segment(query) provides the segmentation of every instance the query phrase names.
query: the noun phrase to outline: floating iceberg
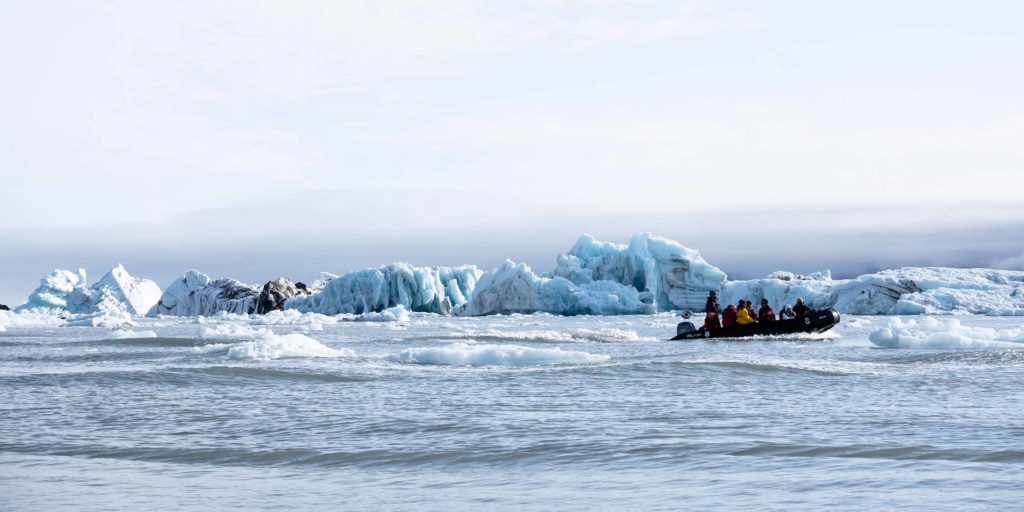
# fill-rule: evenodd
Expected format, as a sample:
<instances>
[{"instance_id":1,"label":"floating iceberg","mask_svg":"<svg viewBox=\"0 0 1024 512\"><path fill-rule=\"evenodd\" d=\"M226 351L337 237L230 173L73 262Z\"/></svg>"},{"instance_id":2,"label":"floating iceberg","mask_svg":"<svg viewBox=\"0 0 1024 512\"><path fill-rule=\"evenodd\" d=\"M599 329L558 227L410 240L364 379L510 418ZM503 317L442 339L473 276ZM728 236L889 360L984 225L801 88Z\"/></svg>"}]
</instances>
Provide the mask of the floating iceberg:
<instances>
[{"instance_id":1,"label":"floating iceberg","mask_svg":"<svg viewBox=\"0 0 1024 512\"><path fill-rule=\"evenodd\" d=\"M896 270L889 270L878 273L884 276L892 275L912 281L918 290L902 295L893 309L893 314L913 314L966 313L1005 316L1024 316L1024 271L1014 271L987 269L965 269L930 267L917 268L909 267Z\"/></svg>"},{"instance_id":2,"label":"floating iceberg","mask_svg":"<svg viewBox=\"0 0 1024 512\"><path fill-rule=\"evenodd\" d=\"M160 288L153 281L131 277L122 265L118 265L91 286L87 286L86 273L82 268L77 273L66 270L55 270L42 279L40 285L30 296L27 302L16 309L20 312L59 314L66 318L68 326L98 326L111 327L131 324L131 316L147 312L160 298Z\"/></svg>"},{"instance_id":3,"label":"floating iceberg","mask_svg":"<svg viewBox=\"0 0 1024 512\"><path fill-rule=\"evenodd\" d=\"M609 281L630 287L642 294L649 294L653 299L653 305L659 310L686 309L702 311L709 291L720 289L727 276L719 269L707 263L696 250L687 248L669 239L654 236L649 233L633 235L628 246L599 241L588 235L581 236L569 252L558 256L556 269L553 274L581 286L594 282Z\"/></svg>"},{"instance_id":4,"label":"floating iceberg","mask_svg":"<svg viewBox=\"0 0 1024 512\"><path fill-rule=\"evenodd\" d=\"M774 308L793 303L800 296L813 308L834 308L842 313L870 315L968 313L996 315L1024 315L1024 272L986 269L962 269L931 267L924 268L908 267L869 274L846 280L788 279L767 279L727 282L723 287L719 301L721 305L732 304L743 298L758 302L765 297Z\"/></svg>"},{"instance_id":5,"label":"floating iceberg","mask_svg":"<svg viewBox=\"0 0 1024 512\"><path fill-rule=\"evenodd\" d=\"M290 280L284 277L280 277L266 283L263 287L256 304L256 308L254 312L257 314L265 314L270 312L283 310L287 300L298 295L308 295L309 291L303 283L294 283Z\"/></svg>"},{"instance_id":6,"label":"floating iceberg","mask_svg":"<svg viewBox=\"0 0 1024 512\"><path fill-rule=\"evenodd\" d=\"M25 303L15 308L15 312L26 312L59 314L67 310L69 296L75 289L86 287L86 273L84 269L79 269L77 273L68 270L56 269L40 280L40 286L34 290Z\"/></svg>"},{"instance_id":7,"label":"floating iceberg","mask_svg":"<svg viewBox=\"0 0 1024 512\"><path fill-rule=\"evenodd\" d=\"M472 294L482 272L475 266L469 265L457 267L414 267L404 262L351 272L329 280L318 293L307 296L299 296L286 301L284 308L330 315L378 312L401 305L411 311L444 314L451 314L452 308L464 305Z\"/></svg>"},{"instance_id":8,"label":"floating iceberg","mask_svg":"<svg viewBox=\"0 0 1024 512\"><path fill-rule=\"evenodd\" d=\"M410 364L444 365L497 366L511 366L515 367L560 364L595 364L610 361L610 356L577 351L567 351L560 348L534 348L515 345L485 345L457 343L444 347L427 347L407 349L388 357L392 361Z\"/></svg>"},{"instance_id":9,"label":"floating iceberg","mask_svg":"<svg viewBox=\"0 0 1024 512\"><path fill-rule=\"evenodd\" d=\"M525 264L506 261L503 265L483 275L473 292L472 297L465 307L457 310L457 314L471 316L498 314L545 312L563 315L609 315L654 313L654 305L641 301L641 293L635 288L606 280L592 281L577 285L563 277L550 278L538 276Z\"/></svg>"},{"instance_id":10,"label":"floating iceberg","mask_svg":"<svg viewBox=\"0 0 1024 512\"><path fill-rule=\"evenodd\" d=\"M954 318L949 318L941 321L934 318L925 318L921 320L894 318L889 320L888 326L871 333L869 338L872 343L880 347L891 348L931 348L936 349L959 348L1024 348L1024 329L1009 329L997 330L992 328L963 326L960 321Z\"/></svg>"},{"instance_id":11,"label":"floating iceberg","mask_svg":"<svg viewBox=\"0 0 1024 512\"><path fill-rule=\"evenodd\" d=\"M148 316L166 315L177 316L206 316L221 312L240 314L250 314L255 311L257 301L261 290L256 286L247 284L228 278L213 280L208 276L196 270L189 270L181 277L172 282L163 293L159 300L148 312Z\"/></svg>"}]
</instances>

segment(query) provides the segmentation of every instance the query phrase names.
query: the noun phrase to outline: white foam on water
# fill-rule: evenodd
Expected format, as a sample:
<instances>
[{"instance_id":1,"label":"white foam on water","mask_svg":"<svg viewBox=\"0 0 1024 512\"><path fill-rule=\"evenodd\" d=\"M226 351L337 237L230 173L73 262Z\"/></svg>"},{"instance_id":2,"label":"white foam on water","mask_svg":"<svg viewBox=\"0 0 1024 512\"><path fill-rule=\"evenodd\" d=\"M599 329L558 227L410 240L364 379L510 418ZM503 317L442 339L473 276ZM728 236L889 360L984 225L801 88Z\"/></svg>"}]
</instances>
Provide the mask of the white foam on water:
<instances>
[{"instance_id":1,"label":"white foam on water","mask_svg":"<svg viewBox=\"0 0 1024 512\"><path fill-rule=\"evenodd\" d=\"M316 313L303 313L296 310L275 310L262 315L253 315L250 319L251 325L287 325L316 326L322 329L322 325L334 324L344 320L344 317L334 317Z\"/></svg>"},{"instance_id":2,"label":"white foam on water","mask_svg":"<svg viewBox=\"0 0 1024 512\"><path fill-rule=\"evenodd\" d=\"M357 354L347 349L333 349L303 334L293 333L294 334L279 335L269 334L257 340L235 345L228 350L227 356L231 359L254 360L270 360L284 358L320 358L353 357Z\"/></svg>"},{"instance_id":3,"label":"white foam on water","mask_svg":"<svg viewBox=\"0 0 1024 512\"><path fill-rule=\"evenodd\" d=\"M458 333L454 337L480 337L528 341L540 341L564 343L599 342L647 342L662 341L656 338L639 336L636 331L611 328L595 329L582 329L559 330L528 330L524 331L491 329L479 331L470 330Z\"/></svg>"},{"instance_id":4,"label":"white foam on water","mask_svg":"<svg viewBox=\"0 0 1024 512\"><path fill-rule=\"evenodd\" d=\"M399 305L391 308L386 309L380 312L371 312L362 314L355 317L355 321L368 322L397 322L406 323L410 321L411 317L409 310L403 306Z\"/></svg>"},{"instance_id":5,"label":"white foam on water","mask_svg":"<svg viewBox=\"0 0 1024 512\"><path fill-rule=\"evenodd\" d=\"M264 328L258 329L254 329L246 325L229 323L225 324L218 324L208 327L202 328L198 336L203 339L255 339L274 334L271 330Z\"/></svg>"},{"instance_id":6,"label":"white foam on water","mask_svg":"<svg viewBox=\"0 0 1024 512\"><path fill-rule=\"evenodd\" d=\"M995 329L986 327L971 327L962 325L960 320L953 318L942 319L930 318L904 320L900 318L891 318L886 327L873 331L869 337L870 341L877 346L887 348L950 348L954 349L969 348L1024 348L1024 328Z\"/></svg>"},{"instance_id":7,"label":"white foam on water","mask_svg":"<svg viewBox=\"0 0 1024 512\"><path fill-rule=\"evenodd\" d=\"M413 364L471 366L512 366L516 367L542 365L565 364L590 364L603 363L610 360L610 356L577 351L567 351L560 348L535 348L513 345L456 343L443 347L420 347L407 349L387 357L391 361Z\"/></svg>"},{"instance_id":8,"label":"white foam on water","mask_svg":"<svg viewBox=\"0 0 1024 512\"><path fill-rule=\"evenodd\" d=\"M157 334L153 331L114 330L108 334L105 338L107 340L131 339L152 338L156 338Z\"/></svg>"}]
</instances>

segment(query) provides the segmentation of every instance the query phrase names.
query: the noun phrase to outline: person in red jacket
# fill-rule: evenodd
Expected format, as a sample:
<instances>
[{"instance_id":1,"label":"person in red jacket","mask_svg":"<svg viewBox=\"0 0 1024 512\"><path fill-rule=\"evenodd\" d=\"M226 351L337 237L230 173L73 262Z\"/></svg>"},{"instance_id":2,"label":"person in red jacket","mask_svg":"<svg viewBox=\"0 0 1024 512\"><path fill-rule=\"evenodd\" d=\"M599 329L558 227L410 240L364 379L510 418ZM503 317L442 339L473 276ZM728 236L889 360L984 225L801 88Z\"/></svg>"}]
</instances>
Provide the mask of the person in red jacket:
<instances>
[{"instance_id":1,"label":"person in red jacket","mask_svg":"<svg viewBox=\"0 0 1024 512\"><path fill-rule=\"evenodd\" d=\"M758 322L771 322L776 320L776 316L773 310L769 305L767 299L761 299L761 306L758 313Z\"/></svg>"},{"instance_id":2,"label":"person in red jacket","mask_svg":"<svg viewBox=\"0 0 1024 512\"><path fill-rule=\"evenodd\" d=\"M736 313L737 311L735 305L729 304L723 312L722 315L722 323L723 327L730 327L736 324Z\"/></svg>"},{"instance_id":3,"label":"person in red jacket","mask_svg":"<svg viewBox=\"0 0 1024 512\"><path fill-rule=\"evenodd\" d=\"M703 329L708 330L720 328L721 324L718 311L717 295L715 291L710 291L706 304L706 315Z\"/></svg>"}]
</instances>

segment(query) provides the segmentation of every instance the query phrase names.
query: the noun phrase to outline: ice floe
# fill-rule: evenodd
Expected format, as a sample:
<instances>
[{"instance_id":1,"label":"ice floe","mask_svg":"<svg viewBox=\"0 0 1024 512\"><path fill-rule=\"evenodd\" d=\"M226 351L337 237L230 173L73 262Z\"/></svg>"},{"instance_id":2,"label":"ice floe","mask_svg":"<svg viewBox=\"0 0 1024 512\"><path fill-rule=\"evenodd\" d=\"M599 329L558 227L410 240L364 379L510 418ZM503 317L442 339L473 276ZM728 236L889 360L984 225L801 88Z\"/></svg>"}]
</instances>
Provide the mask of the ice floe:
<instances>
[{"instance_id":1,"label":"ice floe","mask_svg":"<svg viewBox=\"0 0 1024 512\"><path fill-rule=\"evenodd\" d=\"M870 341L879 347L892 348L931 348L935 349L964 348L1017 348L1024 349L1024 328L996 329L985 327L973 327L965 326L956 318L937 319L932 317L926 317L919 319L904 319L897 317L889 320L886 327L873 331L869 337Z\"/></svg>"},{"instance_id":2,"label":"ice floe","mask_svg":"<svg viewBox=\"0 0 1024 512\"><path fill-rule=\"evenodd\" d=\"M323 358L352 357L356 354L348 349L337 349L331 348L312 338L298 333L280 335L268 334L256 340L232 346L227 353L227 357L231 359L252 360L269 360L285 358Z\"/></svg>"},{"instance_id":3,"label":"ice floe","mask_svg":"<svg viewBox=\"0 0 1024 512\"><path fill-rule=\"evenodd\" d=\"M526 366L564 364L592 364L610 361L610 356L577 351L567 351L560 348L535 348L513 345L476 344L470 343L456 343L443 347L421 347L407 349L388 357L393 361L410 364L488 366Z\"/></svg>"}]
</instances>

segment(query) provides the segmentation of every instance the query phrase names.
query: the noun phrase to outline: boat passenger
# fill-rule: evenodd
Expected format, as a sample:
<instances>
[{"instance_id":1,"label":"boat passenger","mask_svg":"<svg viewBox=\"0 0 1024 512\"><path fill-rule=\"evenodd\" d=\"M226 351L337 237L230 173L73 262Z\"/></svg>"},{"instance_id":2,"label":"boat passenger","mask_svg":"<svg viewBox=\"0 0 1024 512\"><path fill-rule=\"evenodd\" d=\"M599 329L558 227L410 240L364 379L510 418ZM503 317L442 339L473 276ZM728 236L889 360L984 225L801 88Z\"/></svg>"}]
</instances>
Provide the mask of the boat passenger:
<instances>
[{"instance_id":1,"label":"boat passenger","mask_svg":"<svg viewBox=\"0 0 1024 512\"><path fill-rule=\"evenodd\" d=\"M704 325L705 330L715 329L721 327L721 321L718 314L718 310L717 295L715 291L710 291L706 306L706 315Z\"/></svg>"},{"instance_id":2,"label":"boat passenger","mask_svg":"<svg viewBox=\"0 0 1024 512\"><path fill-rule=\"evenodd\" d=\"M748 300L746 300L746 308L750 317L756 322L758 321L758 316L753 307L753 305L752 301Z\"/></svg>"},{"instance_id":3,"label":"boat passenger","mask_svg":"<svg viewBox=\"0 0 1024 512\"><path fill-rule=\"evenodd\" d=\"M780 320L790 320L795 318L796 314L794 311L792 306L787 304L780 312L779 316Z\"/></svg>"},{"instance_id":4,"label":"boat passenger","mask_svg":"<svg viewBox=\"0 0 1024 512\"><path fill-rule=\"evenodd\" d=\"M722 319L722 323L723 327L730 327L736 324L737 309L734 305L730 304L723 310Z\"/></svg>"},{"instance_id":5,"label":"boat passenger","mask_svg":"<svg viewBox=\"0 0 1024 512\"><path fill-rule=\"evenodd\" d=\"M769 305L767 299L762 299L760 309L758 313L758 322L771 322L776 320L776 316L773 310Z\"/></svg>"},{"instance_id":6,"label":"boat passenger","mask_svg":"<svg viewBox=\"0 0 1024 512\"><path fill-rule=\"evenodd\" d=\"M744 307L737 310L736 317L736 324L741 325L747 325L755 323L755 319L750 314L748 309Z\"/></svg>"},{"instance_id":7,"label":"boat passenger","mask_svg":"<svg viewBox=\"0 0 1024 512\"><path fill-rule=\"evenodd\" d=\"M793 307L793 310L797 317L801 318L807 315L810 310L810 308L806 306L802 298L797 298L796 303Z\"/></svg>"}]
</instances>

